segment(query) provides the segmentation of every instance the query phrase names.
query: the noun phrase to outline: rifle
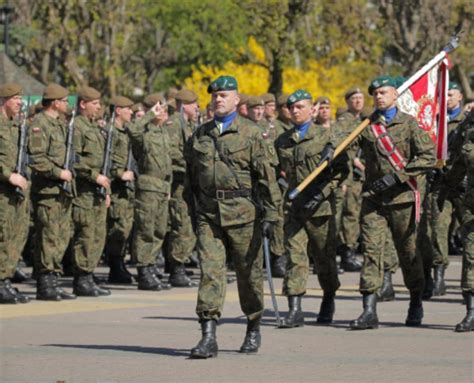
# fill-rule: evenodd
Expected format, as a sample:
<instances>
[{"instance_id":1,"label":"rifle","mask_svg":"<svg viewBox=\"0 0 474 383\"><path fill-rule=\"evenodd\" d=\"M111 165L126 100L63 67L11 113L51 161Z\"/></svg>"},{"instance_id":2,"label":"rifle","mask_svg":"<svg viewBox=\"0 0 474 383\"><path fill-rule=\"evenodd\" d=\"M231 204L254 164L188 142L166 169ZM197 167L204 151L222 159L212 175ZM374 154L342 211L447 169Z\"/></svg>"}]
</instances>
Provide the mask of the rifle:
<instances>
[{"instance_id":1,"label":"rifle","mask_svg":"<svg viewBox=\"0 0 474 383\"><path fill-rule=\"evenodd\" d=\"M66 149L65 162L64 160L63 169L73 172L74 162L75 162L74 139L74 133L75 127L74 123L77 112L77 101L72 111L71 119L70 119L67 130ZM72 186L71 182L63 181L60 187L64 191L69 194L72 194Z\"/></svg>"},{"instance_id":2,"label":"rifle","mask_svg":"<svg viewBox=\"0 0 474 383\"><path fill-rule=\"evenodd\" d=\"M112 154L113 134L114 127L115 123L115 108L114 106L107 131L107 139L104 154L103 162L100 174L110 178L110 174ZM105 187L101 186L99 190L100 195L105 199L107 195L107 191Z\"/></svg>"},{"instance_id":3,"label":"rifle","mask_svg":"<svg viewBox=\"0 0 474 383\"><path fill-rule=\"evenodd\" d=\"M28 163L27 145L28 129L28 125L27 123L30 104L30 96L28 96L26 105L25 110L23 114L20 126L20 132L18 146L18 151L16 164L14 172L19 174L25 178L29 178L28 177L26 170ZM25 199L25 195L22 189L18 185L15 189L18 198L22 201Z\"/></svg>"},{"instance_id":4,"label":"rifle","mask_svg":"<svg viewBox=\"0 0 474 383\"><path fill-rule=\"evenodd\" d=\"M131 144L129 144L128 158L127 161L126 167L126 171L133 171L136 176L137 172L137 165L135 159L133 155ZM135 189L135 185L134 181L126 181L125 184L126 188L133 192Z\"/></svg>"}]
</instances>

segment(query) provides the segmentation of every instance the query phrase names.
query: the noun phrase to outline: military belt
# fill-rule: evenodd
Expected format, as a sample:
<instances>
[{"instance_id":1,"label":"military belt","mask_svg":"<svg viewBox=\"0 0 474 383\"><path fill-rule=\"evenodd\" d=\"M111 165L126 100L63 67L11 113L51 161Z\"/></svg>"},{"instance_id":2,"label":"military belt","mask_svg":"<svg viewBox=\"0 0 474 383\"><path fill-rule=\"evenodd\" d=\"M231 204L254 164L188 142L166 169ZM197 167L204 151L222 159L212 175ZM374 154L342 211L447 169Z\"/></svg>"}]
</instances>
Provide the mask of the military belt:
<instances>
[{"instance_id":1,"label":"military belt","mask_svg":"<svg viewBox=\"0 0 474 383\"><path fill-rule=\"evenodd\" d=\"M224 200L236 198L241 197L249 197L253 194L251 189L239 189L237 190L216 190L216 198L219 200Z\"/></svg>"}]
</instances>

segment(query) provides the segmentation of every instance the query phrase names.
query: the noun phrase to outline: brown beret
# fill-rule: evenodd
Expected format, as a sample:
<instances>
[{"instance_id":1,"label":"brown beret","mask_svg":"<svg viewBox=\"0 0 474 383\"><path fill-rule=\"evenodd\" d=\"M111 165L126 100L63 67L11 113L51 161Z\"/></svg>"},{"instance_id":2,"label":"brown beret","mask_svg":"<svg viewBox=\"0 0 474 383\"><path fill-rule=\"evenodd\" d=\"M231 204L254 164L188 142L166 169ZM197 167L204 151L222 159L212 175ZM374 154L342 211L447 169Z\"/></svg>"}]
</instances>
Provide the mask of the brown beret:
<instances>
[{"instance_id":1,"label":"brown beret","mask_svg":"<svg viewBox=\"0 0 474 383\"><path fill-rule=\"evenodd\" d=\"M191 90L186 89L182 89L175 94L174 98L178 101L184 104L190 104L196 102L198 98L196 94Z\"/></svg>"},{"instance_id":2,"label":"brown beret","mask_svg":"<svg viewBox=\"0 0 474 383\"><path fill-rule=\"evenodd\" d=\"M240 98L238 106L240 106L247 103L250 97L249 95L242 93L241 94L240 92L239 97Z\"/></svg>"},{"instance_id":3,"label":"brown beret","mask_svg":"<svg viewBox=\"0 0 474 383\"><path fill-rule=\"evenodd\" d=\"M89 101L93 101L101 98L101 93L95 89L91 87L87 86L83 86L78 89L78 93L79 99L80 99L87 102Z\"/></svg>"},{"instance_id":4,"label":"brown beret","mask_svg":"<svg viewBox=\"0 0 474 383\"><path fill-rule=\"evenodd\" d=\"M279 96L277 100L277 105L280 107L284 105L286 105L289 95L287 94L283 94Z\"/></svg>"},{"instance_id":5,"label":"brown beret","mask_svg":"<svg viewBox=\"0 0 474 383\"><path fill-rule=\"evenodd\" d=\"M275 96L271 93L266 93L261 96L265 104L271 102L276 102L276 100Z\"/></svg>"},{"instance_id":6,"label":"brown beret","mask_svg":"<svg viewBox=\"0 0 474 383\"><path fill-rule=\"evenodd\" d=\"M315 100L315 104L318 103L322 104L326 104L330 105L331 104L329 98L325 96L321 96L319 97Z\"/></svg>"},{"instance_id":7,"label":"brown beret","mask_svg":"<svg viewBox=\"0 0 474 383\"><path fill-rule=\"evenodd\" d=\"M139 102L139 103L134 104L132 107L132 111L135 113L139 111L143 111L144 110L144 106L143 104Z\"/></svg>"},{"instance_id":8,"label":"brown beret","mask_svg":"<svg viewBox=\"0 0 474 383\"><path fill-rule=\"evenodd\" d=\"M16 83L8 83L0 85L0 97L3 98L7 98L15 96L21 94L22 90L22 86Z\"/></svg>"},{"instance_id":9,"label":"brown beret","mask_svg":"<svg viewBox=\"0 0 474 383\"><path fill-rule=\"evenodd\" d=\"M252 107L260 106L264 106L264 102L262 98L258 96L250 96L247 102L247 106L251 108Z\"/></svg>"},{"instance_id":10,"label":"brown beret","mask_svg":"<svg viewBox=\"0 0 474 383\"><path fill-rule=\"evenodd\" d=\"M69 93L67 89L57 84L54 83L48 84L43 93L43 99L48 100L56 100L61 99L66 97L70 94Z\"/></svg>"},{"instance_id":11,"label":"brown beret","mask_svg":"<svg viewBox=\"0 0 474 383\"><path fill-rule=\"evenodd\" d=\"M134 104L134 102L128 98L126 97L120 96L116 96L111 99L109 104L114 106L117 107L132 107Z\"/></svg>"},{"instance_id":12,"label":"brown beret","mask_svg":"<svg viewBox=\"0 0 474 383\"><path fill-rule=\"evenodd\" d=\"M165 102L165 98L161 95L158 93L154 93L145 97L144 101L143 99L143 104L148 108L150 108L157 104L159 102L162 104L166 103Z\"/></svg>"},{"instance_id":13,"label":"brown beret","mask_svg":"<svg viewBox=\"0 0 474 383\"><path fill-rule=\"evenodd\" d=\"M352 87L346 92L344 96L346 100L348 99L353 95L357 93L363 93L360 87Z\"/></svg>"}]
</instances>

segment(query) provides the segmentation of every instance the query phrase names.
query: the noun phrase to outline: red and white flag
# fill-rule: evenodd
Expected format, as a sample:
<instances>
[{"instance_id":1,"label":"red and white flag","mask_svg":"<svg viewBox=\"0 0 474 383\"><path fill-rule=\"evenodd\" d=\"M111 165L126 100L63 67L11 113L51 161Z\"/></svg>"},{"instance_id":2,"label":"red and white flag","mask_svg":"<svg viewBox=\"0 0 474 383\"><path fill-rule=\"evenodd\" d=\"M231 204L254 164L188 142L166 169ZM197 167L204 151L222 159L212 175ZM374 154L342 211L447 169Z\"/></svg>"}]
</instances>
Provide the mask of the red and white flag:
<instances>
[{"instance_id":1,"label":"red and white flag","mask_svg":"<svg viewBox=\"0 0 474 383\"><path fill-rule=\"evenodd\" d=\"M436 146L436 158L438 163L444 163L447 158L447 94L449 82L449 62L447 54L443 58L427 72L422 75L405 90L401 92L398 101L398 106L402 111L415 117L419 123L419 127L428 132Z\"/></svg>"}]
</instances>

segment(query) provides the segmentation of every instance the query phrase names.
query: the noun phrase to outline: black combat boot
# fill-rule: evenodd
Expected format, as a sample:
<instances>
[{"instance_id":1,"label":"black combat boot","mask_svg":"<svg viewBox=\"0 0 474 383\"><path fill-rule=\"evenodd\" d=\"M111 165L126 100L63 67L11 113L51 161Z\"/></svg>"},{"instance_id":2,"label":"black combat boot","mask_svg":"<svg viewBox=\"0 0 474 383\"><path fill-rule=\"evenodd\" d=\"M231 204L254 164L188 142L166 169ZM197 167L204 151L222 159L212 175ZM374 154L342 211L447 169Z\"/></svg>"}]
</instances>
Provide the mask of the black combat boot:
<instances>
[{"instance_id":1,"label":"black combat boot","mask_svg":"<svg viewBox=\"0 0 474 383\"><path fill-rule=\"evenodd\" d=\"M73 300L77 298L77 297L75 294L66 292L66 291L59 286L58 281L58 275L59 274L55 273L53 275L53 285L57 292L63 300Z\"/></svg>"},{"instance_id":2,"label":"black combat boot","mask_svg":"<svg viewBox=\"0 0 474 383\"><path fill-rule=\"evenodd\" d=\"M108 282L114 284L131 284L133 281L132 276L126 268L122 257L118 256L110 256L109 264L110 268L108 278Z\"/></svg>"},{"instance_id":3,"label":"black combat boot","mask_svg":"<svg viewBox=\"0 0 474 383\"><path fill-rule=\"evenodd\" d=\"M93 272L92 274L91 272L88 276L89 281L92 285L95 290L97 291L99 297L100 296L107 296L111 295L111 291L107 288L101 286L97 284L94 280Z\"/></svg>"},{"instance_id":4,"label":"black combat boot","mask_svg":"<svg viewBox=\"0 0 474 383\"><path fill-rule=\"evenodd\" d=\"M91 297L99 297L99 291L94 287L96 286L93 281L92 274L81 270L76 270L73 283L73 290L74 294L78 296Z\"/></svg>"},{"instance_id":5,"label":"black combat boot","mask_svg":"<svg viewBox=\"0 0 474 383\"><path fill-rule=\"evenodd\" d=\"M16 283L22 283L28 280L29 278L29 276L21 269L20 265L17 265L14 275L11 280L11 282Z\"/></svg>"},{"instance_id":6,"label":"black combat boot","mask_svg":"<svg viewBox=\"0 0 474 383\"><path fill-rule=\"evenodd\" d=\"M261 344L260 323L260 318L253 320L248 320L246 334L244 341L239 351L241 353L257 353L259 348Z\"/></svg>"},{"instance_id":7,"label":"black combat boot","mask_svg":"<svg viewBox=\"0 0 474 383\"><path fill-rule=\"evenodd\" d=\"M434 284L433 295L436 296L441 296L446 294L446 287L444 278L445 270L445 266L443 265L436 265L434 269Z\"/></svg>"},{"instance_id":8,"label":"black combat boot","mask_svg":"<svg viewBox=\"0 0 474 383\"><path fill-rule=\"evenodd\" d=\"M386 271L385 273L384 271L383 282L382 286L380 289L377 293L377 300L382 302L387 301L393 301L395 298L395 292L393 288L392 281L392 274L390 271Z\"/></svg>"},{"instance_id":9,"label":"black combat boot","mask_svg":"<svg viewBox=\"0 0 474 383\"><path fill-rule=\"evenodd\" d=\"M169 282L172 287L197 287L197 283L191 280L186 274L186 270L184 264L174 261L172 261L170 265L170 273Z\"/></svg>"},{"instance_id":10,"label":"black combat boot","mask_svg":"<svg viewBox=\"0 0 474 383\"><path fill-rule=\"evenodd\" d=\"M289 312L287 317L283 319L280 328L285 328L304 327L304 315L302 311L301 305L302 295L294 295L292 296L288 296Z\"/></svg>"},{"instance_id":11,"label":"black combat boot","mask_svg":"<svg viewBox=\"0 0 474 383\"><path fill-rule=\"evenodd\" d=\"M37 289L36 298L37 300L56 301L61 301L62 299L59 293L55 288L53 278L54 278L54 274L50 272L45 273L41 273L37 281Z\"/></svg>"},{"instance_id":12,"label":"black combat boot","mask_svg":"<svg viewBox=\"0 0 474 383\"><path fill-rule=\"evenodd\" d=\"M432 275L432 268L428 268L424 270L425 285L422 297L423 300L429 300L433 296L434 284L433 278Z\"/></svg>"},{"instance_id":13,"label":"black combat boot","mask_svg":"<svg viewBox=\"0 0 474 383\"><path fill-rule=\"evenodd\" d=\"M458 324L456 326L455 331L458 332L469 332L474 330L474 305L473 292L467 292L465 295L467 313L463 320Z\"/></svg>"},{"instance_id":14,"label":"black combat boot","mask_svg":"<svg viewBox=\"0 0 474 383\"><path fill-rule=\"evenodd\" d=\"M379 324L377 315L376 310L377 297L375 293L370 294L363 294L363 307L364 311L358 318L350 323L350 327L352 330L356 330L377 329Z\"/></svg>"},{"instance_id":15,"label":"black combat boot","mask_svg":"<svg viewBox=\"0 0 474 383\"><path fill-rule=\"evenodd\" d=\"M422 296L422 292L416 291L410 291L410 301L409 305L408 314L405 322L406 326L415 327L421 325L423 316Z\"/></svg>"},{"instance_id":16,"label":"black combat boot","mask_svg":"<svg viewBox=\"0 0 474 383\"><path fill-rule=\"evenodd\" d=\"M30 302L30 298L27 296L23 294L22 294L15 288L11 285L11 281L8 279L6 279L5 282L5 286L8 291L10 291L10 293L16 297L19 303L28 303Z\"/></svg>"},{"instance_id":17,"label":"black combat boot","mask_svg":"<svg viewBox=\"0 0 474 383\"><path fill-rule=\"evenodd\" d=\"M13 293L10 290L7 286L7 282L9 285L9 280L5 279L7 280L0 280L0 304L15 304L20 303L18 297Z\"/></svg>"},{"instance_id":18,"label":"black combat boot","mask_svg":"<svg viewBox=\"0 0 474 383\"><path fill-rule=\"evenodd\" d=\"M340 266L344 271L351 272L356 272L361 271L362 267L362 263L356 258L355 251L347 246L344 246L344 247L341 252L341 259Z\"/></svg>"},{"instance_id":19,"label":"black combat boot","mask_svg":"<svg viewBox=\"0 0 474 383\"><path fill-rule=\"evenodd\" d=\"M201 323L202 337L197 346L192 349L190 354L190 358L199 359L206 359L210 357L217 357L218 353L218 347L216 337L216 330L217 322L214 320L202 320Z\"/></svg>"},{"instance_id":20,"label":"black combat boot","mask_svg":"<svg viewBox=\"0 0 474 383\"><path fill-rule=\"evenodd\" d=\"M335 310L335 292L324 292L323 298L321 303L319 312L317 320L317 323L324 324L328 324L332 323Z\"/></svg>"},{"instance_id":21,"label":"black combat boot","mask_svg":"<svg viewBox=\"0 0 474 383\"><path fill-rule=\"evenodd\" d=\"M153 266L147 266L143 267L137 267L138 275L138 290L162 291L162 284L160 280L153 273Z\"/></svg>"},{"instance_id":22,"label":"black combat boot","mask_svg":"<svg viewBox=\"0 0 474 383\"><path fill-rule=\"evenodd\" d=\"M284 278L288 261L288 258L286 254L285 254L278 256L271 254L271 271L272 277L277 278Z\"/></svg>"}]
</instances>

